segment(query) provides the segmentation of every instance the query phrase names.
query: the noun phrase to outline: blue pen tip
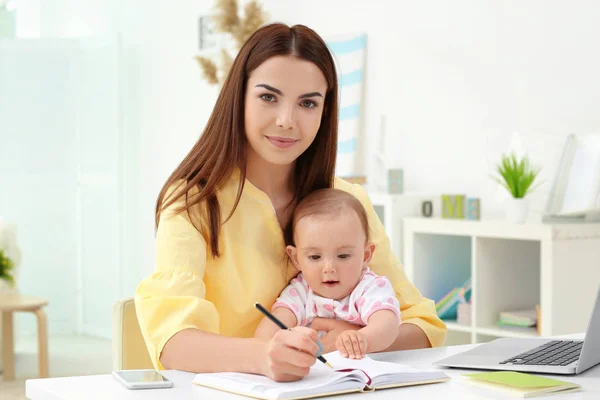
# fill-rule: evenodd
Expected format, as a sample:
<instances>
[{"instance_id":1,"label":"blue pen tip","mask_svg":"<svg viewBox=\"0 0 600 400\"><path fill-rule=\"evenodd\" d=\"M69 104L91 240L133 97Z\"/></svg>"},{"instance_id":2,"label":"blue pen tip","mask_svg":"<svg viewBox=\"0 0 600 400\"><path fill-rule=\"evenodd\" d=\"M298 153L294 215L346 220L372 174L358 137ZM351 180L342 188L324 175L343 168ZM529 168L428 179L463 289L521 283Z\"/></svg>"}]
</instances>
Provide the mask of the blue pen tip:
<instances>
[{"instance_id":1,"label":"blue pen tip","mask_svg":"<svg viewBox=\"0 0 600 400\"><path fill-rule=\"evenodd\" d=\"M320 357L323 354L324 348L321 342L318 339L317 343L318 349L316 356L316 357Z\"/></svg>"}]
</instances>

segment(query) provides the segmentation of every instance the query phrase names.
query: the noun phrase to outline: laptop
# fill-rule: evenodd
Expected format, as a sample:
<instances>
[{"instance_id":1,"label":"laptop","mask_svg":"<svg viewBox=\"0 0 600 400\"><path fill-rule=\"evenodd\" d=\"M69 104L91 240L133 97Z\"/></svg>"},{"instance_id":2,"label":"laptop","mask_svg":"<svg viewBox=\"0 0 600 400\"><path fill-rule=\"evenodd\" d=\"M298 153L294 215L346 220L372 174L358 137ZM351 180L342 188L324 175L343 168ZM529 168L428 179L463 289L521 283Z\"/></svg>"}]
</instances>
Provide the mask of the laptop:
<instances>
[{"instance_id":1,"label":"laptop","mask_svg":"<svg viewBox=\"0 0 600 400\"><path fill-rule=\"evenodd\" d=\"M434 365L467 369L503 370L542 373L549 374L578 374L600 363L600 287L595 302L583 342L581 340L557 340L537 338L501 338L478 346L472 349L435 362Z\"/></svg>"}]
</instances>

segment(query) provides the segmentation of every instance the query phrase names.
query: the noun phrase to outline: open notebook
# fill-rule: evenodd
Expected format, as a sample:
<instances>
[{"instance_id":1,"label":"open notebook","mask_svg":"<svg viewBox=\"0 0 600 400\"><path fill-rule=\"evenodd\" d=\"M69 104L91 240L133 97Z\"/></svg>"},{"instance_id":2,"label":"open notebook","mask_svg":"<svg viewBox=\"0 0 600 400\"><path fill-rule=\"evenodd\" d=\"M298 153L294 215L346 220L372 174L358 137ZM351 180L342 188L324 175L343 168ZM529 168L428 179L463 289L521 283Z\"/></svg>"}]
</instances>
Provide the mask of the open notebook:
<instances>
[{"instance_id":1,"label":"open notebook","mask_svg":"<svg viewBox=\"0 0 600 400\"><path fill-rule=\"evenodd\" d=\"M361 360L352 360L341 357L337 351L324 356L333 367L335 371L318 362L311 368L310 374L300 381L287 383L278 383L264 376L240 373L211 373L197 374L192 383L199 385L261 399L302 399L354 392L368 392L378 389L443 382L450 379L446 374L437 370L419 370L404 365L378 361L366 357Z\"/></svg>"}]
</instances>

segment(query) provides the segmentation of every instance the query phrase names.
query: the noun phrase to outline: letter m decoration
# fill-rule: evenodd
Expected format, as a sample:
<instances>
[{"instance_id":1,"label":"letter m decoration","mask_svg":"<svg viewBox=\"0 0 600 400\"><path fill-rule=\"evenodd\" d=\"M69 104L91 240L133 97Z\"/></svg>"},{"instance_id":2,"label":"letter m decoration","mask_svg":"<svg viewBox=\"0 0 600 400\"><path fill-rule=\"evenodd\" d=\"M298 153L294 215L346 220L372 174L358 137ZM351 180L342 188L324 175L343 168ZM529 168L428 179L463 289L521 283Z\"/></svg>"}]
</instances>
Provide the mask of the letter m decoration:
<instances>
[{"instance_id":1,"label":"letter m decoration","mask_svg":"<svg viewBox=\"0 0 600 400\"><path fill-rule=\"evenodd\" d=\"M442 195L442 218L449 219L464 219L464 211L465 195Z\"/></svg>"}]
</instances>

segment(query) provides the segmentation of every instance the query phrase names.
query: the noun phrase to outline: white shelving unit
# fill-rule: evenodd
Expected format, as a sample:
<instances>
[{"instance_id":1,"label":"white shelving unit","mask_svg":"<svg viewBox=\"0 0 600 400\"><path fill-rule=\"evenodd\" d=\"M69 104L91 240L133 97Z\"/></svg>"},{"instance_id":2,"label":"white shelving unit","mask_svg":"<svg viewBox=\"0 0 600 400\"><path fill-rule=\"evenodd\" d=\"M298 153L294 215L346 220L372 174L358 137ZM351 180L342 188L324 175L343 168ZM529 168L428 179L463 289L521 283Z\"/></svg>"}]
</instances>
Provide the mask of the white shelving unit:
<instances>
[{"instance_id":1,"label":"white shelving unit","mask_svg":"<svg viewBox=\"0 0 600 400\"><path fill-rule=\"evenodd\" d=\"M369 192L369 197L376 212L385 227L391 246L392 250L401 261L403 261L403 227L402 222L404 217L414 217L421 216L422 210L422 202L428 200L434 203L434 209L437 213L441 208L441 201L436 196L420 193L393 194L377 192Z\"/></svg>"},{"instance_id":2,"label":"white shelving unit","mask_svg":"<svg viewBox=\"0 0 600 400\"><path fill-rule=\"evenodd\" d=\"M404 218L403 225L404 263L407 276L425 296L436 301L440 299L453 288L462 285L470 276L472 283L472 312L471 325L462 325L454 321L447 321L449 344L485 342L498 337L538 337L537 328L518 328L498 326L496 322L499 312L541 306L541 336L549 336L575 333L585 331L600 282L600 224L514 224L503 221L474 221L431 218Z\"/></svg>"}]
</instances>

